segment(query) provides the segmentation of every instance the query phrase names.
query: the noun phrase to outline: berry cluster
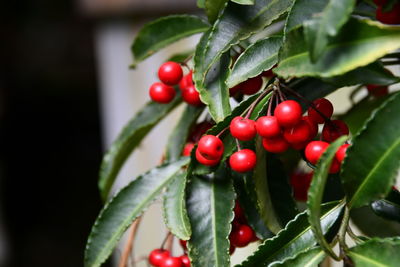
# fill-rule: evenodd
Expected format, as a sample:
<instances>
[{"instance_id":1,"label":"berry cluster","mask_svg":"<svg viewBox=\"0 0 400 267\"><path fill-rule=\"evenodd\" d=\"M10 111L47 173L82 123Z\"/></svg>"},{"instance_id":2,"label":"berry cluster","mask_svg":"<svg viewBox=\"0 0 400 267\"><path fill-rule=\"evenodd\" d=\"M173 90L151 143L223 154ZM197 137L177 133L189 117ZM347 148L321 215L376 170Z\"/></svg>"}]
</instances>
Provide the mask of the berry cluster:
<instances>
[{"instance_id":1,"label":"berry cluster","mask_svg":"<svg viewBox=\"0 0 400 267\"><path fill-rule=\"evenodd\" d=\"M162 249L155 249L149 254L148 259L149 263L153 266L158 267L190 267L190 261L189 257L185 254L182 255L178 257L171 256L171 252L168 250L164 249L160 248Z\"/></svg>"},{"instance_id":2,"label":"berry cluster","mask_svg":"<svg viewBox=\"0 0 400 267\"><path fill-rule=\"evenodd\" d=\"M182 68L179 64L175 62L169 61L161 65L158 71L158 76L161 82L156 82L152 84L149 90L149 94L152 100L159 103L168 103L172 101L176 94L175 90L172 86L179 84L183 100L187 103L194 106L198 106L202 105L199 94L196 89L193 83L192 78L192 71L190 70L188 74L184 75Z\"/></svg>"},{"instance_id":3,"label":"berry cluster","mask_svg":"<svg viewBox=\"0 0 400 267\"><path fill-rule=\"evenodd\" d=\"M374 2L377 6L376 13L376 19L381 22L387 24L400 24L400 1L397 1L393 3L392 1L384 0L374 0Z\"/></svg>"}]
</instances>

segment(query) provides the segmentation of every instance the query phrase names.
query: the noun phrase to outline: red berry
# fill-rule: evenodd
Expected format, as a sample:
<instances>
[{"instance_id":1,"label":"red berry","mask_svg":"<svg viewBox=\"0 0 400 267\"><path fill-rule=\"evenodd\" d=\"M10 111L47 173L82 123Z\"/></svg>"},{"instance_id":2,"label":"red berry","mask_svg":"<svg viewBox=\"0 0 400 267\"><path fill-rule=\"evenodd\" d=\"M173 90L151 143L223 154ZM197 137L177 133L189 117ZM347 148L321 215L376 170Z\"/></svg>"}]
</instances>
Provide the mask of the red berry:
<instances>
[{"instance_id":1,"label":"red berry","mask_svg":"<svg viewBox=\"0 0 400 267\"><path fill-rule=\"evenodd\" d=\"M189 257L186 255L181 255L180 257L182 264L183 262L183 267L189 267L191 266Z\"/></svg>"},{"instance_id":2,"label":"red berry","mask_svg":"<svg viewBox=\"0 0 400 267\"><path fill-rule=\"evenodd\" d=\"M236 201L234 209L235 217L234 219L237 221L239 221L244 222L245 220L243 209L242 209L237 201Z\"/></svg>"},{"instance_id":3,"label":"red berry","mask_svg":"<svg viewBox=\"0 0 400 267\"><path fill-rule=\"evenodd\" d=\"M207 159L204 157L202 155L199 151L200 150L196 149L195 154L197 161L202 164L208 166L213 166L217 165L220 161L220 158L212 160Z\"/></svg>"},{"instance_id":4,"label":"red berry","mask_svg":"<svg viewBox=\"0 0 400 267\"><path fill-rule=\"evenodd\" d=\"M192 69L187 75L183 76L179 83L179 86L181 90L183 90L192 85L193 85L192 74L193 74Z\"/></svg>"},{"instance_id":5,"label":"red berry","mask_svg":"<svg viewBox=\"0 0 400 267\"><path fill-rule=\"evenodd\" d=\"M213 160L220 159L224 151L224 146L222 141L217 137L213 135L205 135L200 138L198 145L198 150L203 157L209 160Z\"/></svg>"},{"instance_id":6,"label":"red berry","mask_svg":"<svg viewBox=\"0 0 400 267\"><path fill-rule=\"evenodd\" d=\"M322 139L328 142L332 142L334 141L341 136L350 134L349 133L349 129L347 125L343 121L339 120L333 120L331 121L326 123L323 128L322 133Z\"/></svg>"},{"instance_id":7,"label":"red berry","mask_svg":"<svg viewBox=\"0 0 400 267\"><path fill-rule=\"evenodd\" d=\"M235 251L236 247L231 244L230 243L230 247L229 250L231 256Z\"/></svg>"},{"instance_id":8,"label":"red berry","mask_svg":"<svg viewBox=\"0 0 400 267\"><path fill-rule=\"evenodd\" d=\"M311 131L309 126L307 122L303 120L300 121L300 122L293 126L284 129L283 135L287 142L292 143L301 143L306 141L309 140L310 134L311 136Z\"/></svg>"},{"instance_id":9,"label":"red berry","mask_svg":"<svg viewBox=\"0 0 400 267\"><path fill-rule=\"evenodd\" d=\"M183 149L182 155L185 156L190 156L191 152L194 147L194 143L193 143L190 142L186 144Z\"/></svg>"},{"instance_id":10,"label":"red berry","mask_svg":"<svg viewBox=\"0 0 400 267\"><path fill-rule=\"evenodd\" d=\"M329 100L324 98L320 98L313 101L314 107L323 114L326 118L330 118L332 116L333 112L334 109L332 104ZM308 109L308 115L310 119L319 124L321 124L325 122L325 118L318 113L314 108L310 107Z\"/></svg>"},{"instance_id":11,"label":"red berry","mask_svg":"<svg viewBox=\"0 0 400 267\"><path fill-rule=\"evenodd\" d=\"M380 85L368 84L370 85L366 85L366 87L369 93L376 97L378 97L388 95L389 91L388 90L388 86L384 86Z\"/></svg>"},{"instance_id":12,"label":"red berry","mask_svg":"<svg viewBox=\"0 0 400 267\"><path fill-rule=\"evenodd\" d=\"M181 67L178 63L170 61L161 65L158 71L159 80L168 85L174 85L178 84L181 79L183 75L183 72Z\"/></svg>"},{"instance_id":13,"label":"red berry","mask_svg":"<svg viewBox=\"0 0 400 267\"><path fill-rule=\"evenodd\" d=\"M394 4L392 9L386 12L384 11L384 7L379 5L376 11L376 19L381 22L387 24L400 24L400 2Z\"/></svg>"},{"instance_id":14,"label":"red berry","mask_svg":"<svg viewBox=\"0 0 400 267\"><path fill-rule=\"evenodd\" d=\"M306 201L307 199L307 195L313 175L313 172L308 173L294 172L291 176L290 180L291 186L292 184L293 190L294 198L299 201Z\"/></svg>"},{"instance_id":15,"label":"red berry","mask_svg":"<svg viewBox=\"0 0 400 267\"><path fill-rule=\"evenodd\" d=\"M302 109L299 103L293 100L287 100L282 102L275 108L274 115L277 119L279 124L284 127L288 127L296 125L301 119L302 115Z\"/></svg>"},{"instance_id":16,"label":"red berry","mask_svg":"<svg viewBox=\"0 0 400 267\"><path fill-rule=\"evenodd\" d=\"M329 171L330 174L338 173L340 170L341 165L339 161L335 158L334 158L331 164Z\"/></svg>"},{"instance_id":17,"label":"red berry","mask_svg":"<svg viewBox=\"0 0 400 267\"><path fill-rule=\"evenodd\" d=\"M185 102L189 104L194 106L198 106L202 105L202 103L200 99L200 95L199 94L195 88L195 87L193 84L182 90L182 97Z\"/></svg>"},{"instance_id":18,"label":"red berry","mask_svg":"<svg viewBox=\"0 0 400 267\"><path fill-rule=\"evenodd\" d=\"M382 6L386 4L387 0L373 0L374 3L378 6Z\"/></svg>"},{"instance_id":19,"label":"red berry","mask_svg":"<svg viewBox=\"0 0 400 267\"><path fill-rule=\"evenodd\" d=\"M190 140L195 143L198 142L202 135L206 133L214 124L211 123L207 121L204 121L194 126L192 132L191 130L191 134L189 136L189 140Z\"/></svg>"},{"instance_id":20,"label":"red berry","mask_svg":"<svg viewBox=\"0 0 400 267\"><path fill-rule=\"evenodd\" d=\"M169 257L170 255L169 251L161 249L155 249L149 254L148 259L149 263L154 266L158 267L162 264L161 263L165 261L165 259Z\"/></svg>"},{"instance_id":21,"label":"red berry","mask_svg":"<svg viewBox=\"0 0 400 267\"><path fill-rule=\"evenodd\" d=\"M182 261L180 257L167 257L160 265L160 267L183 267L183 265Z\"/></svg>"},{"instance_id":22,"label":"red berry","mask_svg":"<svg viewBox=\"0 0 400 267\"><path fill-rule=\"evenodd\" d=\"M181 244L182 249L186 250L187 248L187 241L183 240L179 240L180 246Z\"/></svg>"},{"instance_id":23,"label":"red berry","mask_svg":"<svg viewBox=\"0 0 400 267\"><path fill-rule=\"evenodd\" d=\"M263 138L263 143L262 143L265 150L270 152L273 153L282 153L286 151L289 147L289 143L280 135L278 135L278 136L270 138Z\"/></svg>"},{"instance_id":24,"label":"red berry","mask_svg":"<svg viewBox=\"0 0 400 267\"><path fill-rule=\"evenodd\" d=\"M240 84L241 92L242 90L243 94L250 95L254 94L260 90L263 82L261 76L257 76L247 80Z\"/></svg>"},{"instance_id":25,"label":"red berry","mask_svg":"<svg viewBox=\"0 0 400 267\"><path fill-rule=\"evenodd\" d=\"M351 144L343 144L343 146L342 144L336 153L335 156L339 163L341 163L344 159L345 158L347 149L350 145Z\"/></svg>"},{"instance_id":26,"label":"red berry","mask_svg":"<svg viewBox=\"0 0 400 267\"><path fill-rule=\"evenodd\" d=\"M231 155L229 160L230 166L234 171L242 173L242 172L246 172L251 170L255 167L256 163L256 156L255 152L249 149L243 149L241 150L236 152Z\"/></svg>"},{"instance_id":27,"label":"red berry","mask_svg":"<svg viewBox=\"0 0 400 267\"><path fill-rule=\"evenodd\" d=\"M275 116L263 116L259 118L258 118L256 122L256 129L259 135L266 138L280 135L281 131L278 121Z\"/></svg>"},{"instance_id":28,"label":"red berry","mask_svg":"<svg viewBox=\"0 0 400 267\"><path fill-rule=\"evenodd\" d=\"M175 95L176 94L174 88L162 83L158 82L157 82L153 84L152 84L149 90L149 94L152 100L159 103L167 103L171 102Z\"/></svg>"},{"instance_id":29,"label":"red berry","mask_svg":"<svg viewBox=\"0 0 400 267\"><path fill-rule=\"evenodd\" d=\"M268 78L271 78L275 76L275 75L272 70L273 69L270 69L261 73L261 76Z\"/></svg>"},{"instance_id":30,"label":"red berry","mask_svg":"<svg viewBox=\"0 0 400 267\"><path fill-rule=\"evenodd\" d=\"M243 224L241 225L231 233L231 243L236 247L244 247L248 245L254 238L254 231L247 225Z\"/></svg>"},{"instance_id":31,"label":"red berry","mask_svg":"<svg viewBox=\"0 0 400 267\"><path fill-rule=\"evenodd\" d=\"M233 119L232 120L230 124L230 131L232 136L240 140L244 141L248 141L254 138L256 134L256 126L254 121L252 120L238 116Z\"/></svg>"},{"instance_id":32,"label":"red berry","mask_svg":"<svg viewBox=\"0 0 400 267\"><path fill-rule=\"evenodd\" d=\"M317 163L321 156L328 147L330 145L326 142L320 141L312 141L306 146L305 151L305 156L308 161L312 164L314 165Z\"/></svg>"},{"instance_id":33,"label":"red berry","mask_svg":"<svg viewBox=\"0 0 400 267\"><path fill-rule=\"evenodd\" d=\"M308 139L307 141L299 143L291 143L290 145L293 149L297 150L301 150L305 148L309 142Z\"/></svg>"},{"instance_id":34,"label":"red berry","mask_svg":"<svg viewBox=\"0 0 400 267\"><path fill-rule=\"evenodd\" d=\"M235 95L240 91L242 90L241 85L242 84L239 84L229 89L229 92L230 96L234 96Z\"/></svg>"},{"instance_id":35,"label":"red berry","mask_svg":"<svg viewBox=\"0 0 400 267\"><path fill-rule=\"evenodd\" d=\"M316 123L312 120L311 119L309 116L303 116L302 119L303 121L307 122L310 128L310 135L309 140L312 140L318 133L318 127L317 123Z\"/></svg>"}]
</instances>

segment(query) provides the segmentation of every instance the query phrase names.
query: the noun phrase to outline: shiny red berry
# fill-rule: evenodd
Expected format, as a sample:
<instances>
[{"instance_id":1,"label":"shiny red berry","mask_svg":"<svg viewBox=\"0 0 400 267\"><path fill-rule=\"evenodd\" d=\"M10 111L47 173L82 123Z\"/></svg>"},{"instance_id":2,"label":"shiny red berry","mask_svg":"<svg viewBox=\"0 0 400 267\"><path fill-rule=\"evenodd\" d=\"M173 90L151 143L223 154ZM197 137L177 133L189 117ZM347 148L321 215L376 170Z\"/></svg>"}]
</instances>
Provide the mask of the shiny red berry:
<instances>
[{"instance_id":1,"label":"shiny red berry","mask_svg":"<svg viewBox=\"0 0 400 267\"><path fill-rule=\"evenodd\" d=\"M213 160L220 159L224 151L224 146L222 141L217 137L213 135L205 135L200 138L198 145L198 150L203 157L209 160Z\"/></svg>"},{"instance_id":2,"label":"shiny red berry","mask_svg":"<svg viewBox=\"0 0 400 267\"><path fill-rule=\"evenodd\" d=\"M338 161L335 157L332 161L329 171L330 174L338 173L340 170L341 165L339 161Z\"/></svg>"},{"instance_id":3,"label":"shiny red berry","mask_svg":"<svg viewBox=\"0 0 400 267\"><path fill-rule=\"evenodd\" d=\"M370 85L366 85L366 87L369 93L374 96L377 97L388 95L389 92L388 87L388 86L379 85L369 84Z\"/></svg>"},{"instance_id":4,"label":"shiny red berry","mask_svg":"<svg viewBox=\"0 0 400 267\"><path fill-rule=\"evenodd\" d=\"M334 120L327 122L324 126L322 132L322 139L328 142L332 142L334 141L341 136L350 134L349 133L349 129L347 125L347 124L340 120Z\"/></svg>"},{"instance_id":5,"label":"shiny red berry","mask_svg":"<svg viewBox=\"0 0 400 267\"><path fill-rule=\"evenodd\" d=\"M338 161L339 163L343 163L342 162L344 159L345 158L347 149L350 145L351 144L344 144L340 146L335 155L335 157Z\"/></svg>"},{"instance_id":6,"label":"shiny red berry","mask_svg":"<svg viewBox=\"0 0 400 267\"><path fill-rule=\"evenodd\" d=\"M268 138L270 137L274 137L280 135L281 131L281 129L277 119L275 116L263 116L259 118L258 118L256 122L256 129L258 134L262 137Z\"/></svg>"},{"instance_id":7,"label":"shiny red berry","mask_svg":"<svg viewBox=\"0 0 400 267\"><path fill-rule=\"evenodd\" d=\"M237 221L244 222L245 220L243 209L242 209L237 201L236 201L234 209L235 219L234 217L235 221Z\"/></svg>"},{"instance_id":8,"label":"shiny red berry","mask_svg":"<svg viewBox=\"0 0 400 267\"><path fill-rule=\"evenodd\" d=\"M320 98L313 101L314 107L320 112L327 118L329 118L332 116L333 112L334 109L332 104L328 99L324 98ZM318 113L314 108L310 107L308 109L308 115L310 119L319 124L321 124L325 122L325 118Z\"/></svg>"},{"instance_id":9,"label":"shiny red berry","mask_svg":"<svg viewBox=\"0 0 400 267\"><path fill-rule=\"evenodd\" d=\"M233 231L230 238L232 245L234 245L236 247L244 247L248 245L254 238L254 231L248 225L242 224Z\"/></svg>"},{"instance_id":10,"label":"shiny red berry","mask_svg":"<svg viewBox=\"0 0 400 267\"><path fill-rule=\"evenodd\" d=\"M288 142L280 135L278 135L278 136L270 138L263 138L263 142L262 143L265 150L272 153L282 153L286 151L289 147L290 146Z\"/></svg>"},{"instance_id":11,"label":"shiny red berry","mask_svg":"<svg viewBox=\"0 0 400 267\"><path fill-rule=\"evenodd\" d=\"M316 123L312 120L311 120L309 116L303 116L302 119L303 121L307 122L310 128L310 133L309 140L312 140L318 133L318 124Z\"/></svg>"},{"instance_id":12,"label":"shiny red berry","mask_svg":"<svg viewBox=\"0 0 400 267\"><path fill-rule=\"evenodd\" d=\"M207 159L200 153L198 149L196 149L195 154L197 161L202 164L208 166L213 166L217 165L220 161L220 158L219 158L212 160Z\"/></svg>"},{"instance_id":13,"label":"shiny red berry","mask_svg":"<svg viewBox=\"0 0 400 267\"><path fill-rule=\"evenodd\" d=\"M160 267L183 267L183 265L182 261L180 257L167 257L160 265Z\"/></svg>"},{"instance_id":14,"label":"shiny red berry","mask_svg":"<svg viewBox=\"0 0 400 267\"><path fill-rule=\"evenodd\" d=\"M157 83L152 84L149 90L149 94L152 100L159 103L163 103L165 104L171 102L175 96L175 92L174 88L165 84L159 82L155 82Z\"/></svg>"},{"instance_id":15,"label":"shiny red berry","mask_svg":"<svg viewBox=\"0 0 400 267\"><path fill-rule=\"evenodd\" d=\"M307 160L308 161L312 164L314 165L317 163L321 156L328 147L329 145L329 143L321 141L312 141L306 146L305 151L305 156Z\"/></svg>"},{"instance_id":16,"label":"shiny red berry","mask_svg":"<svg viewBox=\"0 0 400 267\"><path fill-rule=\"evenodd\" d=\"M165 261L165 259L169 257L170 255L169 251L161 249L155 249L149 254L148 259L149 263L154 266L158 267L162 265L160 264Z\"/></svg>"},{"instance_id":17,"label":"shiny red berry","mask_svg":"<svg viewBox=\"0 0 400 267\"><path fill-rule=\"evenodd\" d=\"M294 198L299 201L306 201L307 199L307 195L313 175L313 172L305 173L299 172L295 172L291 175L290 180L290 182L292 186L293 190Z\"/></svg>"},{"instance_id":18,"label":"shiny red berry","mask_svg":"<svg viewBox=\"0 0 400 267\"><path fill-rule=\"evenodd\" d=\"M159 80L168 85L174 85L178 84L182 77L183 76L183 72L181 67L178 63L170 61L166 62L161 65L158 71Z\"/></svg>"},{"instance_id":19,"label":"shiny red berry","mask_svg":"<svg viewBox=\"0 0 400 267\"><path fill-rule=\"evenodd\" d=\"M192 69L187 75L183 76L179 83L179 87L182 91L183 90L192 85L193 85L192 74L193 74Z\"/></svg>"},{"instance_id":20,"label":"shiny red berry","mask_svg":"<svg viewBox=\"0 0 400 267\"><path fill-rule=\"evenodd\" d=\"M254 138L256 134L256 129L255 122L252 120L238 116L233 119L232 120L230 124L230 129L231 135L239 140L244 141L248 141Z\"/></svg>"},{"instance_id":21,"label":"shiny red berry","mask_svg":"<svg viewBox=\"0 0 400 267\"><path fill-rule=\"evenodd\" d=\"M291 142L290 147L296 150L301 150L305 148L309 142L308 140L303 142L297 143L292 143Z\"/></svg>"},{"instance_id":22,"label":"shiny red berry","mask_svg":"<svg viewBox=\"0 0 400 267\"><path fill-rule=\"evenodd\" d=\"M191 152L194 147L194 143L188 142L190 143L186 143L183 149L182 155L185 156L190 156Z\"/></svg>"},{"instance_id":23,"label":"shiny red berry","mask_svg":"<svg viewBox=\"0 0 400 267\"><path fill-rule=\"evenodd\" d=\"M381 22L387 24L400 24L400 2L398 2L394 4L391 10L385 12L383 6L378 6L377 10L376 11L376 19Z\"/></svg>"},{"instance_id":24,"label":"shiny red berry","mask_svg":"<svg viewBox=\"0 0 400 267\"><path fill-rule=\"evenodd\" d=\"M189 86L182 90L182 97L185 102L189 104L194 106L198 106L202 105L202 103L200 99L200 95L199 94L195 88L195 87L193 84Z\"/></svg>"},{"instance_id":25,"label":"shiny red berry","mask_svg":"<svg viewBox=\"0 0 400 267\"><path fill-rule=\"evenodd\" d=\"M261 76L257 76L249 79L241 83L240 87L243 94L250 95L254 94L260 90L263 82Z\"/></svg>"},{"instance_id":26,"label":"shiny red berry","mask_svg":"<svg viewBox=\"0 0 400 267\"><path fill-rule=\"evenodd\" d=\"M189 257L186 255L181 255L180 258L182 262L183 266L184 267L190 267L191 265Z\"/></svg>"},{"instance_id":27,"label":"shiny red berry","mask_svg":"<svg viewBox=\"0 0 400 267\"><path fill-rule=\"evenodd\" d=\"M301 119L302 115L302 109L299 103L293 100L287 100L282 102L275 108L274 115L277 119L279 124L284 127L288 127L296 125Z\"/></svg>"},{"instance_id":28,"label":"shiny red berry","mask_svg":"<svg viewBox=\"0 0 400 267\"><path fill-rule=\"evenodd\" d=\"M306 141L310 139L311 132L310 128L307 122L303 120L300 121L300 122L293 126L284 129L283 135L287 142L292 143L290 144L297 143L301 143Z\"/></svg>"},{"instance_id":29,"label":"shiny red berry","mask_svg":"<svg viewBox=\"0 0 400 267\"><path fill-rule=\"evenodd\" d=\"M230 248L229 249L230 255L231 255L235 252L236 248L234 245L230 244Z\"/></svg>"},{"instance_id":30,"label":"shiny red berry","mask_svg":"<svg viewBox=\"0 0 400 267\"><path fill-rule=\"evenodd\" d=\"M242 173L242 172L246 172L251 170L255 167L256 163L256 156L255 152L249 149L243 149L234 153L230 156L229 161L230 166L234 171Z\"/></svg>"}]
</instances>

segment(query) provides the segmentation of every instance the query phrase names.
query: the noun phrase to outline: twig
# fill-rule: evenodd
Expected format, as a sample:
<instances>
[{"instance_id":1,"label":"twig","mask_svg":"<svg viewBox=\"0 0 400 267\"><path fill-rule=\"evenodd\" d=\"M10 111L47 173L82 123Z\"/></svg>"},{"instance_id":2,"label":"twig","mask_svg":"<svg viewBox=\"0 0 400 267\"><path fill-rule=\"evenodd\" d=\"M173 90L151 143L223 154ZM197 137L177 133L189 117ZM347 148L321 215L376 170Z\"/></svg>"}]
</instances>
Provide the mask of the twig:
<instances>
[{"instance_id":1,"label":"twig","mask_svg":"<svg viewBox=\"0 0 400 267\"><path fill-rule=\"evenodd\" d=\"M130 230L127 242L126 243L122 254L120 259L119 266L120 267L126 267L130 255L133 249L133 245L136 234L141 220L141 217L138 217L132 224Z\"/></svg>"},{"instance_id":2,"label":"twig","mask_svg":"<svg viewBox=\"0 0 400 267\"><path fill-rule=\"evenodd\" d=\"M386 66L391 65L396 65L400 64L400 60L396 60L392 61L382 61L382 64Z\"/></svg>"}]
</instances>

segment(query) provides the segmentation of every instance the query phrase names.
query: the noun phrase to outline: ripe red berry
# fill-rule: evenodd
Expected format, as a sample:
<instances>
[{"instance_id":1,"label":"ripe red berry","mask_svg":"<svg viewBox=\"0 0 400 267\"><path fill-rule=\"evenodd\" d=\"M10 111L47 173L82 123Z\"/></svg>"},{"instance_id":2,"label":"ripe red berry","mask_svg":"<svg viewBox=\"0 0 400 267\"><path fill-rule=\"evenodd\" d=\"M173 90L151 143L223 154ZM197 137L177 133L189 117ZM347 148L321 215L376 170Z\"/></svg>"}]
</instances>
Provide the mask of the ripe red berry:
<instances>
[{"instance_id":1,"label":"ripe red berry","mask_svg":"<svg viewBox=\"0 0 400 267\"><path fill-rule=\"evenodd\" d=\"M179 86L181 90L183 90L192 85L193 85L192 74L193 74L192 69L187 75L183 76L179 83Z\"/></svg>"},{"instance_id":2,"label":"ripe red berry","mask_svg":"<svg viewBox=\"0 0 400 267\"><path fill-rule=\"evenodd\" d=\"M244 141L248 141L254 138L256 134L256 130L255 121L238 116L233 119L232 120L230 124L230 131L232 136L240 140Z\"/></svg>"},{"instance_id":3,"label":"ripe red berry","mask_svg":"<svg viewBox=\"0 0 400 267\"><path fill-rule=\"evenodd\" d=\"M188 142L190 143L186 143L183 149L182 155L185 156L190 156L191 152L194 147L194 143Z\"/></svg>"},{"instance_id":4,"label":"ripe red berry","mask_svg":"<svg viewBox=\"0 0 400 267\"><path fill-rule=\"evenodd\" d=\"M338 173L340 170L341 165L339 161L338 161L335 157L332 161L329 171L330 174Z\"/></svg>"},{"instance_id":5,"label":"ripe red berry","mask_svg":"<svg viewBox=\"0 0 400 267\"><path fill-rule=\"evenodd\" d=\"M181 255L180 258L183 265L183 267L189 267L191 266L189 257L186 255Z\"/></svg>"},{"instance_id":6,"label":"ripe red berry","mask_svg":"<svg viewBox=\"0 0 400 267\"><path fill-rule=\"evenodd\" d=\"M170 255L169 251L161 249L155 249L149 254L148 259L149 263L154 266L158 267L162 264L161 263L165 261L165 259L169 257Z\"/></svg>"},{"instance_id":7,"label":"ripe red berry","mask_svg":"<svg viewBox=\"0 0 400 267\"><path fill-rule=\"evenodd\" d=\"M182 249L186 250L187 248L187 241L183 240L180 239L179 242L182 248Z\"/></svg>"},{"instance_id":8,"label":"ripe red berry","mask_svg":"<svg viewBox=\"0 0 400 267\"><path fill-rule=\"evenodd\" d=\"M241 225L232 231L230 238L232 245L234 245L236 247L244 247L248 245L254 238L254 231L248 225L244 224Z\"/></svg>"},{"instance_id":9,"label":"ripe red berry","mask_svg":"<svg viewBox=\"0 0 400 267\"><path fill-rule=\"evenodd\" d=\"M270 152L273 153L282 153L286 151L289 147L290 146L288 142L280 135L278 135L278 136L270 138L263 138L263 143L262 143L265 150Z\"/></svg>"},{"instance_id":10,"label":"ripe red berry","mask_svg":"<svg viewBox=\"0 0 400 267\"><path fill-rule=\"evenodd\" d=\"M381 22L387 24L400 24L400 2L398 2L393 5L392 9L386 12L384 11L384 7L379 5L376 11L376 19Z\"/></svg>"},{"instance_id":11,"label":"ripe red berry","mask_svg":"<svg viewBox=\"0 0 400 267\"><path fill-rule=\"evenodd\" d=\"M261 76L268 78L271 78L275 76L275 75L272 70L273 69L270 69L261 73Z\"/></svg>"},{"instance_id":12,"label":"ripe red berry","mask_svg":"<svg viewBox=\"0 0 400 267\"><path fill-rule=\"evenodd\" d=\"M334 141L341 136L350 134L349 133L349 129L347 125L343 121L339 120L333 120L331 121L326 123L323 128L322 133L322 139L328 142L332 142Z\"/></svg>"},{"instance_id":13,"label":"ripe red berry","mask_svg":"<svg viewBox=\"0 0 400 267\"><path fill-rule=\"evenodd\" d=\"M313 172L305 173L299 172L295 172L291 175L290 180L290 182L293 188L293 190L294 198L299 201L306 201L307 199L307 195L313 175Z\"/></svg>"},{"instance_id":14,"label":"ripe red berry","mask_svg":"<svg viewBox=\"0 0 400 267\"><path fill-rule=\"evenodd\" d=\"M335 156L339 163L343 163L342 162L344 159L345 158L347 149L350 145L351 144L343 144L343 146L342 144L336 153Z\"/></svg>"},{"instance_id":15,"label":"ripe red berry","mask_svg":"<svg viewBox=\"0 0 400 267\"><path fill-rule=\"evenodd\" d=\"M281 131L278 121L275 116L263 116L259 118L258 118L256 122L256 128L257 132L261 137L265 137L267 138L276 136L280 135Z\"/></svg>"},{"instance_id":16,"label":"ripe red berry","mask_svg":"<svg viewBox=\"0 0 400 267\"><path fill-rule=\"evenodd\" d=\"M157 83L152 84L149 90L149 94L152 100L159 103L167 103L171 102L175 95L176 94L174 88L165 84L159 82L155 82Z\"/></svg>"},{"instance_id":17,"label":"ripe red berry","mask_svg":"<svg viewBox=\"0 0 400 267\"><path fill-rule=\"evenodd\" d=\"M243 209L242 209L237 201L236 201L234 209L235 218L233 219L236 221L244 222L245 220Z\"/></svg>"},{"instance_id":18,"label":"ripe red berry","mask_svg":"<svg viewBox=\"0 0 400 267\"><path fill-rule=\"evenodd\" d=\"M384 86L380 85L368 84L370 85L366 85L366 87L369 93L376 97L378 97L388 95L389 91L388 90L388 86Z\"/></svg>"},{"instance_id":19,"label":"ripe red berry","mask_svg":"<svg viewBox=\"0 0 400 267\"><path fill-rule=\"evenodd\" d=\"M231 244L230 243L230 247L229 250L231 256L235 251L236 249L236 247Z\"/></svg>"},{"instance_id":20,"label":"ripe red berry","mask_svg":"<svg viewBox=\"0 0 400 267\"><path fill-rule=\"evenodd\" d=\"M292 143L290 144L297 143L301 143L306 141L310 139L311 132L310 128L307 122L303 120L300 121L300 122L293 126L284 129L283 135L287 142Z\"/></svg>"},{"instance_id":21,"label":"ripe red berry","mask_svg":"<svg viewBox=\"0 0 400 267\"><path fill-rule=\"evenodd\" d=\"M241 92L242 90L243 94L250 95L254 94L260 90L263 82L261 76L257 76L247 80L240 84Z\"/></svg>"},{"instance_id":22,"label":"ripe red berry","mask_svg":"<svg viewBox=\"0 0 400 267\"><path fill-rule=\"evenodd\" d=\"M332 104L329 100L324 98L320 98L313 101L314 107L323 114L326 118L330 118L332 116L333 112L334 109ZM308 115L310 119L319 124L321 124L325 122L325 118L318 113L314 108L310 107L308 109Z\"/></svg>"},{"instance_id":23,"label":"ripe red berry","mask_svg":"<svg viewBox=\"0 0 400 267\"><path fill-rule=\"evenodd\" d=\"M275 108L274 115L277 119L279 124L284 127L288 127L296 125L301 119L302 115L302 109L299 103L293 100L287 100L282 102Z\"/></svg>"},{"instance_id":24,"label":"ripe red berry","mask_svg":"<svg viewBox=\"0 0 400 267\"><path fill-rule=\"evenodd\" d=\"M209 160L214 160L219 159L222 155L224 150L224 146L222 141L217 137L213 135L205 135L200 138L198 145L198 150L203 157Z\"/></svg>"},{"instance_id":25,"label":"ripe red berry","mask_svg":"<svg viewBox=\"0 0 400 267\"><path fill-rule=\"evenodd\" d=\"M170 61L166 62L161 65L158 71L159 80L168 85L174 85L178 84L182 77L183 76L183 72L181 67L178 63Z\"/></svg>"},{"instance_id":26,"label":"ripe red berry","mask_svg":"<svg viewBox=\"0 0 400 267\"><path fill-rule=\"evenodd\" d=\"M198 106L202 105L202 103L200 99L200 95L199 94L195 88L195 87L193 84L189 86L182 90L182 97L185 102L189 104L194 106Z\"/></svg>"},{"instance_id":27,"label":"ripe red berry","mask_svg":"<svg viewBox=\"0 0 400 267\"><path fill-rule=\"evenodd\" d=\"M207 159L204 157L202 155L199 151L200 150L196 149L195 154L197 161L202 164L208 166L213 166L217 165L220 161L220 158L212 160Z\"/></svg>"},{"instance_id":28,"label":"ripe red berry","mask_svg":"<svg viewBox=\"0 0 400 267\"><path fill-rule=\"evenodd\" d=\"M318 124L316 123L312 120L311 120L309 116L303 116L302 119L303 121L307 122L310 128L310 135L309 140L312 140L318 133Z\"/></svg>"},{"instance_id":29,"label":"ripe red berry","mask_svg":"<svg viewBox=\"0 0 400 267\"><path fill-rule=\"evenodd\" d=\"M308 139L307 141L298 143L291 143L290 146L291 147L296 150L301 150L305 148L309 142Z\"/></svg>"},{"instance_id":30,"label":"ripe red berry","mask_svg":"<svg viewBox=\"0 0 400 267\"><path fill-rule=\"evenodd\" d=\"M160 265L160 267L183 267L183 265L182 261L180 257L167 257Z\"/></svg>"},{"instance_id":31,"label":"ripe red berry","mask_svg":"<svg viewBox=\"0 0 400 267\"><path fill-rule=\"evenodd\" d=\"M317 163L321 156L328 147L330 145L326 142L320 141L312 141L306 146L305 151L305 156L308 161L312 164L314 165Z\"/></svg>"},{"instance_id":32,"label":"ripe red berry","mask_svg":"<svg viewBox=\"0 0 400 267\"><path fill-rule=\"evenodd\" d=\"M229 92L230 96L234 96L235 95L240 91L242 90L241 85L242 84L239 84L229 89Z\"/></svg>"},{"instance_id":33,"label":"ripe red berry","mask_svg":"<svg viewBox=\"0 0 400 267\"><path fill-rule=\"evenodd\" d=\"M241 150L236 152L231 155L229 161L230 166L234 171L242 173L242 172L246 172L251 170L255 167L256 163L256 156L255 152L249 149L243 149Z\"/></svg>"}]
</instances>

